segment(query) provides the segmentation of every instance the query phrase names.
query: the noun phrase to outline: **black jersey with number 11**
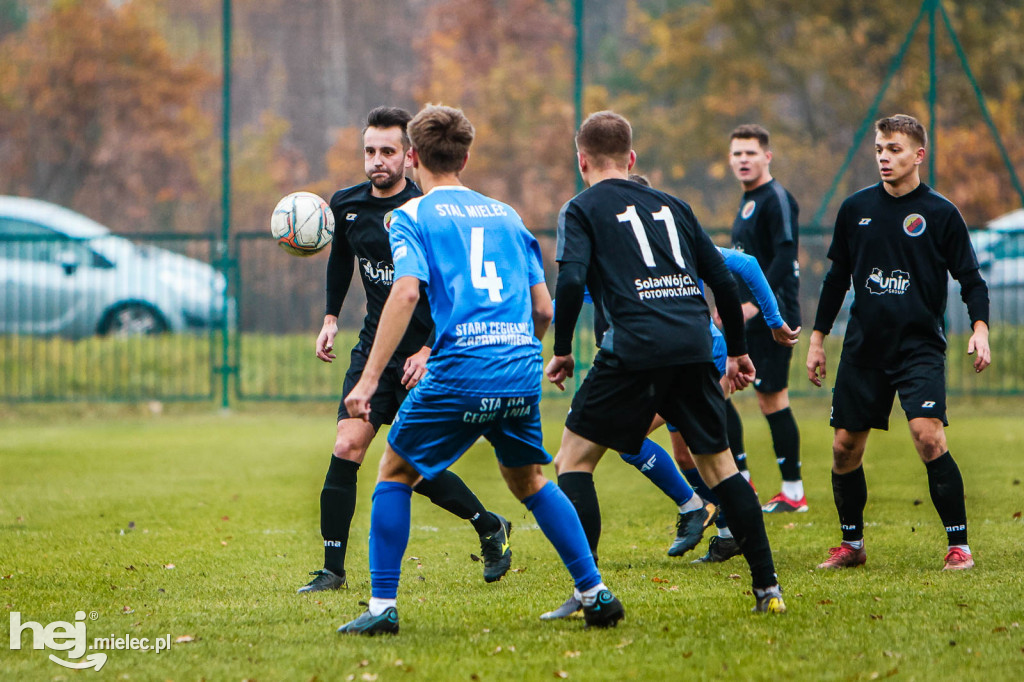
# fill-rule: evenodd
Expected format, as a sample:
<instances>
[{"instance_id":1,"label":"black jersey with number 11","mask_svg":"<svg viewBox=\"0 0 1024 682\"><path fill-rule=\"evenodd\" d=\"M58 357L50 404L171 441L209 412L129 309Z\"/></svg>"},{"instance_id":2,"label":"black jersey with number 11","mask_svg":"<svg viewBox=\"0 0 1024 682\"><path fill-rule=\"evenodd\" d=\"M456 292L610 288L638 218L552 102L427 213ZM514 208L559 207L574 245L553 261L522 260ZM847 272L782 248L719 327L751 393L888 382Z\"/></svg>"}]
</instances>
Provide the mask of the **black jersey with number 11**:
<instances>
[{"instance_id":1,"label":"black jersey with number 11","mask_svg":"<svg viewBox=\"0 0 1024 682\"><path fill-rule=\"evenodd\" d=\"M587 285L593 299L610 326L601 341L602 350L618 358L623 367L636 369L712 361L708 306L697 280L704 279L712 288L735 285L722 257L696 219L689 206L671 195L627 180L611 179L600 182L576 196L567 205L558 226L557 260L561 263L579 263L588 266Z\"/></svg>"}]
</instances>

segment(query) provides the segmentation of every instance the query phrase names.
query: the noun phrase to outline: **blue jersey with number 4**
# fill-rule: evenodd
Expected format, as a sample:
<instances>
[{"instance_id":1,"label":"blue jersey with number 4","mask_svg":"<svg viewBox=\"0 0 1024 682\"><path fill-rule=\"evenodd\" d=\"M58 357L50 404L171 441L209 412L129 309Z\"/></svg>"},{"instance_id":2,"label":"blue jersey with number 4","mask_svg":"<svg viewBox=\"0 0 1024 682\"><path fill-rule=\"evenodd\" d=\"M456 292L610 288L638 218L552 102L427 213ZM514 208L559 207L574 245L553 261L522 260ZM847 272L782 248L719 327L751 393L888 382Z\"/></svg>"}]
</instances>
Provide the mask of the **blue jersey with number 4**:
<instances>
[{"instance_id":1,"label":"blue jersey with number 4","mask_svg":"<svg viewBox=\"0 0 1024 682\"><path fill-rule=\"evenodd\" d=\"M395 268L394 277L413 276L425 283L437 335L422 386L459 394L498 396L525 396L539 393L542 368L541 345L534 335L530 287L545 282L539 245L515 211L507 205L462 186L442 186L408 202L394 212L390 225L390 241Z\"/></svg>"}]
</instances>

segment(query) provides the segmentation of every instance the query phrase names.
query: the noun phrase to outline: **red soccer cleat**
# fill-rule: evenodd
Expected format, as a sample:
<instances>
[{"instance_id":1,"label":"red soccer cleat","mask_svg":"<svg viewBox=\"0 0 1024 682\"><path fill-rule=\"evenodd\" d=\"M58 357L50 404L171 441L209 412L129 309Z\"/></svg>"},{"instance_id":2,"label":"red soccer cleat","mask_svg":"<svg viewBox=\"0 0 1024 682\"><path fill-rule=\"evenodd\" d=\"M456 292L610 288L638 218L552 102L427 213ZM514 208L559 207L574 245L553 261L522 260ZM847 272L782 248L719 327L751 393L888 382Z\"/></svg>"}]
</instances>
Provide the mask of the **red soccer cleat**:
<instances>
[{"instance_id":1,"label":"red soccer cleat","mask_svg":"<svg viewBox=\"0 0 1024 682\"><path fill-rule=\"evenodd\" d=\"M973 568L975 563L971 554L958 547L952 547L945 556L943 570L965 570Z\"/></svg>"},{"instance_id":2,"label":"red soccer cleat","mask_svg":"<svg viewBox=\"0 0 1024 682\"><path fill-rule=\"evenodd\" d=\"M816 567L820 569L829 569L855 567L863 565L866 561L866 553L863 547L856 549L843 541L839 547L834 547L829 549L829 558Z\"/></svg>"},{"instance_id":3,"label":"red soccer cleat","mask_svg":"<svg viewBox=\"0 0 1024 682\"><path fill-rule=\"evenodd\" d=\"M808 512L808 507L806 496L796 500L789 498L780 492L768 501L761 509L766 513L797 512Z\"/></svg>"}]
</instances>

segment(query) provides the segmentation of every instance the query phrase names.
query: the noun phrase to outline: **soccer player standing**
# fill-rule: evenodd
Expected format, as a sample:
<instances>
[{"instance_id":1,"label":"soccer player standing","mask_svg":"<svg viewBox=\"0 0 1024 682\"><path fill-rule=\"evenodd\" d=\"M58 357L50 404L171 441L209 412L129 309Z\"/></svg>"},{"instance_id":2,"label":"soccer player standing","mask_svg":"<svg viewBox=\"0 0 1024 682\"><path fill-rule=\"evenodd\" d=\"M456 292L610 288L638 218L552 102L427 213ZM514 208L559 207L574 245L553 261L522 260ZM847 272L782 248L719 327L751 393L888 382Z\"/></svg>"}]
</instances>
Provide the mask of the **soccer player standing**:
<instances>
[{"instance_id":1,"label":"soccer player standing","mask_svg":"<svg viewBox=\"0 0 1024 682\"><path fill-rule=\"evenodd\" d=\"M334 193L330 203L337 227L327 268L327 303L323 326L316 342L316 357L329 364L336 357L332 352L338 328L337 319L352 279L355 259L359 261L359 270L367 300L367 311L357 345L352 349L342 397L358 382L377 331L380 316L392 286L394 268L388 240L387 221L393 210L422 193L417 185L404 176L411 164L406 126L412 116L402 108L379 107L369 112L363 134L365 172L369 181ZM433 323L425 299L416 309L408 329L389 361L373 398L369 420L351 417L342 400L338 413L336 440L320 498L321 532L324 543L324 568L310 574L315 578L297 591L303 593L344 588L347 583L345 565L350 526L355 511L357 472L374 437L382 424L391 423L407 392L423 377L433 335ZM509 522L486 509L455 473L446 472L432 481L422 481L413 488L439 506L471 522L479 534L484 562L484 579L489 582L500 579L511 566L511 552L508 546Z\"/></svg>"},{"instance_id":2,"label":"soccer player standing","mask_svg":"<svg viewBox=\"0 0 1024 682\"><path fill-rule=\"evenodd\" d=\"M832 265L824 280L806 362L809 379L819 388L827 370L823 339L830 330L852 280L854 287L854 301L836 377L830 425L834 427L832 481L843 541L818 568L839 568L863 565L866 560L863 532L867 488L862 463L870 428L886 430L894 395L898 392L915 447L926 468L931 498L947 533L948 546L943 570L971 569L975 564L967 541L967 522L962 475L946 443L945 338L942 323L947 301L947 272L957 279L974 328L966 351L975 355L974 368L979 373L991 363L987 324L989 305L987 286L981 276L965 222L954 204L920 181L919 167L926 155L926 131L915 118L898 114L876 122L875 153L881 181L848 197L840 207L829 252Z\"/></svg>"},{"instance_id":3,"label":"soccer player standing","mask_svg":"<svg viewBox=\"0 0 1024 682\"><path fill-rule=\"evenodd\" d=\"M798 291L799 285L798 248L798 205L794 198L770 173L771 152L768 131L756 124L745 124L734 129L730 136L730 167L744 189L739 211L733 223L732 240L734 248L756 257L776 296L782 317L789 326L795 329L801 325ZM791 409L788 394L788 377L793 348L776 344L761 312L747 292L741 289L749 352L757 373L754 383L760 409L768 423L782 479L781 491L764 505L764 512L806 512L808 508L801 475L799 430ZM728 416L732 442L742 443L742 422L730 401ZM736 453L741 468L746 470L745 453Z\"/></svg>"},{"instance_id":4,"label":"soccer player standing","mask_svg":"<svg viewBox=\"0 0 1024 682\"><path fill-rule=\"evenodd\" d=\"M560 387L573 372L572 338L586 285L608 324L593 365L572 401L556 462L560 482L586 525L600 525L592 472L607 448L629 453L639 451L656 413L678 428L695 455L701 475L720 500L729 517L732 531L750 566L757 611L785 611L761 512L755 493L737 469L728 447L724 398L712 357L709 308L697 281L703 279L713 290L724 323L728 350L727 376L743 385L753 379L754 369L745 350L742 313L736 285L720 254L687 205L675 197L626 179L636 159L629 121L614 112L606 111L590 115L576 133L579 170L588 188L569 202L559 231L557 297L559 309L555 324L554 356L546 368L548 379Z\"/></svg>"},{"instance_id":5,"label":"soccer player standing","mask_svg":"<svg viewBox=\"0 0 1024 682\"><path fill-rule=\"evenodd\" d=\"M371 511L370 558L372 596L366 612L338 629L340 633L369 635L398 632L396 601L402 557L409 539L411 485L420 476L433 480L483 436L494 446L500 469L511 491L533 514L539 526L557 550L582 595L587 626L612 627L624 616L622 605L603 584L576 513L563 492L544 477L540 466L552 460L543 448L539 406L542 365L540 341L553 315L538 243L511 207L466 188L458 178L469 157L475 130L459 109L432 105L422 109L409 124L413 163L426 194L394 211L390 236L396 278L361 378L344 401L350 414L368 418L378 381L413 316L424 284L437 330L428 371L399 409L381 462Z\"/></svg>"}]
</instances>

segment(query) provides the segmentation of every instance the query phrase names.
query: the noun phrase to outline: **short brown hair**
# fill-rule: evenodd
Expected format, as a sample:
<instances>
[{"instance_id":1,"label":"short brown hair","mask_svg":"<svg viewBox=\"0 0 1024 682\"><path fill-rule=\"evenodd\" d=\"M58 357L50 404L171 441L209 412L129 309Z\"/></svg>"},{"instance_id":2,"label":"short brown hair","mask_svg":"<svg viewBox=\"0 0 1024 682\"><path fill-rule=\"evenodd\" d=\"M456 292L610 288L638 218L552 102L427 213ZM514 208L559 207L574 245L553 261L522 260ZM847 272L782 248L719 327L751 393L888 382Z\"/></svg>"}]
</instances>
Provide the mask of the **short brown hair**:
<instances>
[{"instance_id":1,"label":"short brown hair","mask_svg":"<svg viewBox=\"0 0 1024 682\"><path fill-rule=\"evenodd\" d=\"M384 129L394 127L400 128L403 148L408 149L410 145L410 141L407 131L407 126L412 116L407 110L398 107L380 106L373 109L368 113L362 132L364 135L369 127Z\"/></svg>"},{"instance_id":2,"label":"short brown hair","mask_svg":"<svg viewBox=\"0 0 1024 682\"><path fill-rule=\"evenodd\" d=\"M611 162L620 164L624 162L628 164L629 155L632 150L632 131L630 123L621 115L607 110L591 114L581 125L575 136L576 148L589 156L604 159Z\"/></svg>"},{"instance_id":3,"label":"short brown hair","mask_svg":"<svg viewBox=\"0 0 1024 682\"><path fill-rule=\"evenodd\" d=\"M768 130L762 126L757 124L742 124L734 129L730 135L730 142L734 139L753 139L757 140L761 148L766 151L770 149L770 138Z\"/></svg>"},{"instance_id":4,"label":"short brown hair","mask_svg":"<svg viewBox=\"0 0 1024 682\"><path fill-rule=\"evenodd\" d=\"M896 133L902 133L918 144L924 149L927 145L927 134L925 129L917 119L909 115L901 114L897 114L878 120L875 125L877 132L886 137L890 137Z\"/></svg>"},{"instance_id":5,"label":"short brown hair","mask_svg":"<svg viewBox=\"0 0 1024 682\"><path fill-rule=\"evenodd\" d=\"M457 173L462 170L475 134L474 127L460 109L441 105L428 104L408 123L408 132L420 163L429 171L436 173Z\"/></svg>"}]
</instances>

